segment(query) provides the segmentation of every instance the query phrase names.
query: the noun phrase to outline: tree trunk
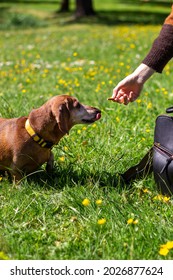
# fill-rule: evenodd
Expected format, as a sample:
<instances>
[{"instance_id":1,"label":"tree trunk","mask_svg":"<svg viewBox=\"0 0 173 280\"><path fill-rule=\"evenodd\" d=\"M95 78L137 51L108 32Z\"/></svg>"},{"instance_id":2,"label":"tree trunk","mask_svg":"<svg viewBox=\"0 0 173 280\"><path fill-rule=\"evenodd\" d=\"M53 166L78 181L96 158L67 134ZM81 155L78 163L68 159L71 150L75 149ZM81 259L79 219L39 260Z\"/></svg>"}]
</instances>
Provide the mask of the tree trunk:
<instances>
[{"instance_id":1,"label":"tree trunk","mask_svg":"<svg viewBox=\"0 0 173 280\"><path fill-rule=\"evenodd\" d=\"M59 12L69 12L69 0L62 0L61 2L61 6L59 10Z\"/></svg>"},{"instance_id":2,"label":"tree trunk","mask_svg":"<svg viewBox=\"0 0 173 280\"><path fill-rule=\"evenodd\" d=\"M95 15L95 10L94 12L92 0L76 0L76 14L75 12L76 17L91 16Z\"/></svg>"}]
</instances>

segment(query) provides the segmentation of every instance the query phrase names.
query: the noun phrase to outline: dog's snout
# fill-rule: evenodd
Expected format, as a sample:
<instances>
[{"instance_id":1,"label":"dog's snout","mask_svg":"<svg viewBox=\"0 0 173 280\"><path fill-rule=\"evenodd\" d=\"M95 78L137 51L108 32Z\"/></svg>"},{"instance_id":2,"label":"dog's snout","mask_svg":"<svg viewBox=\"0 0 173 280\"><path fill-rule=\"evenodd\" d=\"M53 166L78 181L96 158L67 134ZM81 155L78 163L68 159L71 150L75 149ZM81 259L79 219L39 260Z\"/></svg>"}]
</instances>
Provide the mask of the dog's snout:
<instances>
[{"instance_id":1,"label":"dog's snout","mask_svg":"<svg viewBox=\"0 0 173 280\"><path fill-rule=\"evenodd\" d=\"M95 107L91 107L92 109L99 113L101 113L101 110L100 109Z\"/></svg>"},{"instance_id":2,"label":"dog's snout","mask_svg":"<svg viewBox=\"0 0 173 280\"><path fill-rule=\"evenodd\" d=\"M96 108L95 107L96 111L96 120L99 120L101 117L101 110Z\"/></svg>"},{"instance_id":3,"label":"dog's snout","mask_svg":"<svg viewBox=\"0 0 173 280\"><path fill-rule=\"evenodd\" d=\"M97 113L96 118L96 120L99 120L101 117L101 113Z\"/></svg>"}]
</instances>

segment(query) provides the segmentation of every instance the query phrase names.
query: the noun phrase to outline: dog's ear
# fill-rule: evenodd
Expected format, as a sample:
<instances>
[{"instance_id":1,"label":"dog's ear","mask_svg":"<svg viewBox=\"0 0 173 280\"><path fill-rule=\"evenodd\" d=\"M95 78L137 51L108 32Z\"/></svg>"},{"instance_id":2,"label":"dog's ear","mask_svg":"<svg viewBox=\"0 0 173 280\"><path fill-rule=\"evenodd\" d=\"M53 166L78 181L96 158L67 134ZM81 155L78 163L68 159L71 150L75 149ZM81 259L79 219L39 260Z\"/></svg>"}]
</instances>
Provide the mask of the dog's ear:
<instances>
[{"instance_id":1,"label":"dog's ear","mask_svg":"<svg viewBox=\"0 0 173 280\"><path fill-rule=\"evenodd\" d=\"M67 103L65 102L58 106L57 107L55 103L53 107L52 105L52 112L55 118L59 128L61 132L65 133L66 134L67 134L70 128L69 126L70 114L69 110L67 106Z\"/></svg>"}]
</instances>

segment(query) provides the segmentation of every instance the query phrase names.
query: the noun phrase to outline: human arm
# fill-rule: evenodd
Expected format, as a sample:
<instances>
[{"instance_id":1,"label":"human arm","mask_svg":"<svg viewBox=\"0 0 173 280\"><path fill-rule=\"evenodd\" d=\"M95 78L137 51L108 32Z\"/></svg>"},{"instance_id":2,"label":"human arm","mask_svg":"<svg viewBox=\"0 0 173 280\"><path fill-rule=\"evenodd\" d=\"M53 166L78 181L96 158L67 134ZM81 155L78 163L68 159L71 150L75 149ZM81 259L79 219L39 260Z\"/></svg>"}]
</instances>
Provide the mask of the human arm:
<instances>
[{"instance_id":1,"label":"human arm","mask_svg":"<svg viewBox=\"0 0 173 280\"><path fill-rule=\"evenodd\" d=\"M138 98L142 90L144 84L154 72L162 73L163 69L168 62L173 56L173 4L172 6L172 10L170 14L166 19L163 25L159 35L153 43L151 49L147 55L139 66L133 73L126 77L121 81L118 84L113 90L112 97L108 99L126 105L130 102L132 102Z\"/></svg>"}]
</instances>

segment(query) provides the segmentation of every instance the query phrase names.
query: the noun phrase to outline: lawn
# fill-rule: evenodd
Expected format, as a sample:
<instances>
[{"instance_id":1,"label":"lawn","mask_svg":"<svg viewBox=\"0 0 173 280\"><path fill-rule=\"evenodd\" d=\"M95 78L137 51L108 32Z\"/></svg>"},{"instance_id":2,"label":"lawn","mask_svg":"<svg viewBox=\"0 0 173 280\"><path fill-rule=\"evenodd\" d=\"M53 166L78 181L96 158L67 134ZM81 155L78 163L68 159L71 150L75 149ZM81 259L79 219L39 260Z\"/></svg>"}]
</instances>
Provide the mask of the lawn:
<instances>
[{"instance_id":1,"label":"lawn","mask_svg":"<svg viewBox=\"0 0 173 280\"><path fill-rule=\"evenodd\" d=\"M55 157L55 168L51 176L47 175L43 166L36 173L24 178L20 184L16 185L4 176L0 176L0 259L84 259L111 259L147 259L173 259L173 249L165 257L159 253L161 245L173 240L173 228L172 213L173 209L172 198L161 196L157 189L152 176L135 182L129 187L122 183L119 175L132 165L138 162L141 158L153 144L153 135L156 116L165 112L165 108L171 106L173 95L172 76L173 62L167 65L162 75L156 74L147 82L140 98L135 102L127 106L112 103L106 99L111 96L113 87L126 75L132 72L144 57L160 29L160 25L144 24L107 24L94 19L69 24L65 24L67 17L59 16L57 21L43 18L42 10L40 5L41 23L47 23L33 28L6 26L0 32L0 45L1 49L0 58L0 116L9 118L26 115L34 108L38 107L51 97L55 95L68 94L75 96L83 103L97 107L102 110L102 119L90 126L79 125L72 128L69 135L63 138L53 150ZM56 7L55 3L51 4L47 12ZM169 7L165 7L162 11L169 12ZM23 9L21 3L17 9ZM31 14L34 8L32 3Z\"/></svg>"}]
</instances>

